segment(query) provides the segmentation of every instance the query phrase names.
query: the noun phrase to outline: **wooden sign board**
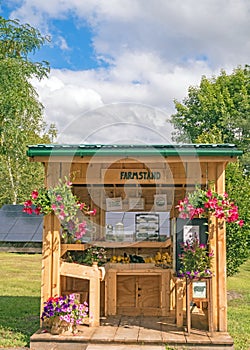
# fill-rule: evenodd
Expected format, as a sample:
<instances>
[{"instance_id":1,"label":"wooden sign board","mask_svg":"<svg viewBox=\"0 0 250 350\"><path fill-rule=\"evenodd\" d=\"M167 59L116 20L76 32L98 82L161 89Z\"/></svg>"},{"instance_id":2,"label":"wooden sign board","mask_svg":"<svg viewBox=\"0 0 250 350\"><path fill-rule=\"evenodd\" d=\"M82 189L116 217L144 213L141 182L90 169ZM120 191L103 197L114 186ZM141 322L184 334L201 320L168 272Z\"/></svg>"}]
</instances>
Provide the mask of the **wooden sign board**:
<instances>
[{"instance_id":1,"label":"wooden sign board","mask_svg":"<svg viewBox=\"0 0 250 350\"><path fill-rule=\"evenodd\" d=\"M102 175L103 183L116 183L116 184L129 182L130 183L149 184L147 183L155 184L166 183L166 173L165 169L106 169L102 169Z\"/></svg>"}]
</instances>

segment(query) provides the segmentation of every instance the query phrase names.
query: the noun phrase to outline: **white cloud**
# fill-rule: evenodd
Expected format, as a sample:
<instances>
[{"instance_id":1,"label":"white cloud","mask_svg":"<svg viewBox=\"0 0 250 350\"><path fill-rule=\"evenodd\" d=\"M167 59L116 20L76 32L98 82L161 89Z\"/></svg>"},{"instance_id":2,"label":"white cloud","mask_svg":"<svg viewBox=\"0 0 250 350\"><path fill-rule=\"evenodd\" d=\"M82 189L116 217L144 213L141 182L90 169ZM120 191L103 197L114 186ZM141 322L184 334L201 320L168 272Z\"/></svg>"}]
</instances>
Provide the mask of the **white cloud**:
<instances>
[{"instance_id":1,"label":"white cloud","mask_svg":"<svg viewBox=\"0 0 250 350\"><path fill-rule=\"evenodd\" d=\"M210 76L218 74L223 67L230 73L232 69L249 61L250 46L249 27L250 2L246 0L186 0L175 0L171 1L161 0L69 0L65 1L57 0L44 1L36 0L24 0L13 15L34 25L38 25L45 30L51 31L51 19L62 19L73 14L77 25L88 22L94 34L93 41L96 57L113 64L106 68L75 72L68 70L52 70L49 79L35 83L45 108L46 118L49 122L56 122L60 132L68 140L74 133L68 122L81 119L85 125L75 132L75 138L81 139L82 135L91 134L96 141L100 136L104 141L118 136L137 138L142 132L134 124L134 132L129 128L121 127L123 134L118 133L117 129L121 122L120 117L129 118L130 122L144 125L147 130L148 120L157 132L164 126L164 120L174 111L173 98L180 100L187 94L188 86L199 84L202 75ZM99 125L96 117L90 118L90 111L98 109L98 114L103 122L105 118L101 110L113 115L108 117L105 123ZM145 110L137 105L150 106L148 110L160 108L161 112L151 114L145 118ZM61 37L60 45L62 49L68 49L71 45ZM120 116L114 119L113 112L119 114L117 106L122 106ZM131 104L136 107L131 114ZM116 104L116 108L104 107ZM99 130L98 138L94 126ZM138 109L143 114L139 118ZM66 124L67 128L62 131Z\"/></svg>"},{"instance_id":2,"label":"white cloud","mask_svg":"<svg viewBox=\"0 0 250 350\"><path fill-rule=\"evenodd\" d=\"M58 41L58 46L59 46L61 50L67 50L67 51L71 49L69 47L66 40L61 36L59 36Z\"/></svg>"},{"instance_id":3,"label":"white cloud","mask_svg":"<svg viewBox=\"0 0 250 350\"><path fill-rule=\"evenodd\" d=\"M44 1L36 0L25 0L22 5L12 14L31 23L38 24L42 27L51 19L65 18L73 13L78 21L79 26L82 19L90 24L95 31L94 44L97 55L110 55L115 59L128 51L152 52L163 59L174 64L183 64L190 59L194 60L198 57L205 57L212 67L222 68L228 65L234 66L240 64L244 64L248 61L250 44L249 31L249 21L250 3L246 0L205 0L201 1L193 0L175 0L171 1L159 0L108 0L69 0L65 1L57 0Z\"/></svg>"},{"instance_id":4,"label":"white cloud","mask_svg":"<svg viewBox=\"0 0 250 350\"><path fill-rule=\"evenodd\" d=\"M156 144L163 129L170 141L169 133L170 127L166 121L174 111L173 98L181 99L185 94L189 85L195 85L199 83L200 77L204 72L210 70L202 63L194 65L192 72L182 67L170 67L150 54L144 54L140 57L128 55L131 60L137 60L137 64L124 65L122 61L108 71L102 69L98 71L93 70L73 72L69 70L52 70L49 78L35 84L45 108L46 120L50 123L55 121L59 130L61 142L75 142L84 139L90 139L88 135L92 135L91 139L100 143L109 140L122 139L131 137L131 141L146 140L145 131L150 134L149 139ZM110 111L109 105L116 105L111 110L116 112L108 116L103 113ZM128 122L134 126L134 133L131 132ZM131 83L132 78L137 79L139 83ZM78 122L85 127L78 127ZM111 128L117 132L110 132ZM134 108L131 113L131 104ZM141 116L137 111L141 110ZM145 114L145 110L151 112ZM117 107L121 108L120 113ZM100 117L99 122L96 116ZM106 138L103 132L107 133Z\"/></svg>"}]
</instances>

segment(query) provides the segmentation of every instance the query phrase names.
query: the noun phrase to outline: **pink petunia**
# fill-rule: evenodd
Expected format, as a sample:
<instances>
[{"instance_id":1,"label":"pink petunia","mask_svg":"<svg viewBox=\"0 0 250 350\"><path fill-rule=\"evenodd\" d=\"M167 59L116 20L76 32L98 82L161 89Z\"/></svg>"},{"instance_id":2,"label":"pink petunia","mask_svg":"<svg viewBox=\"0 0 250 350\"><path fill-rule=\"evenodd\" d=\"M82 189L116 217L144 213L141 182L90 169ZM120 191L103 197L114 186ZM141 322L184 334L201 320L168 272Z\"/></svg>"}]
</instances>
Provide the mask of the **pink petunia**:
<instances>
[{"instance_id":1,"label":"pink petunia","mask_svg":"<svg viewBox=\"0 0 250 350\"><path fill-rule=\"evenodd\" d=\"M96 209L95 207L94 209L88 212L88 214L93 216L96 215L97 210Z\"/></svg>"},{"instance_id":2,"label":"pink petunia","mask_svg":"<svg viewBox=\"0 0 250 350\"><path fill-rule=\"evenodd\" d=\"M52 204L51 207L53 211L54 209L54 212L57 208L56 204Z\"/></svg>"},{"instance_id":3,"label":"pink petunia","mask_svg":"<svg viewBox=\"0 0 250 350\"><path fill-rule=\"evenodd\" d=\"M212 192L210 188L206 193L206 195L208 198L212 198Z\"/></svg>"},{"instance_id":4,"label":"pink petunia","mask_svg":"<svg viewBox=\"0 0 250 350\"><path fill-rule=\"evenodd\" d=\"M33 204L31 200L27 200L24 204L24 206L29 207L33 205L31 204Z\"/></svg>"},{"instance_id":5,"label":"pink petunia","mask_svg":"<svg viewBox=\"0 0 250 350\"><path fill-rule=\"evenodd\" d=\"M79 209L82 210L86 209L86 204L84 203L80 203L79 205Z\"/></svg>"},{"instance_id":6,"label":"pink petunia","mask_svg":"<svg viewBox=\"0 0 250 350\"><path fill-rule=\"evenodd\" d=\"M240 220L237 222L240 227L242 227L244 224L244 220Z\"/></svg>"},{"instance_id":7,"label":"pink petunia","mask_svg":"<svg viewBox=\"0 0 250 350\"><path fill-rule=\"evenodd\" d=\"M33 211L31 207L26 207L23 209L23 213L24 212L28 214L32 214Z\"/></svg>"},{"instance_id":8,"label":"pink petunia","mask_svg":"<svg viewBox=\"0 0 250 350\"><path fill-rule=\"evenodd\" d=\"M36 214L36 215L40 215L41 213L41 208L40 207L36 207L34 211Z\"/></svg>"},{"instance_id":9,"label":"pink petunia","mask_svg":"<svg viewBox=\"0 0 250 350\"><path fill-rule=\"evenodd\" d=\"M31 195L32 199L37 199L37 198L39 194L37 190L34 190Z\"/></svg>"}]
</instances>

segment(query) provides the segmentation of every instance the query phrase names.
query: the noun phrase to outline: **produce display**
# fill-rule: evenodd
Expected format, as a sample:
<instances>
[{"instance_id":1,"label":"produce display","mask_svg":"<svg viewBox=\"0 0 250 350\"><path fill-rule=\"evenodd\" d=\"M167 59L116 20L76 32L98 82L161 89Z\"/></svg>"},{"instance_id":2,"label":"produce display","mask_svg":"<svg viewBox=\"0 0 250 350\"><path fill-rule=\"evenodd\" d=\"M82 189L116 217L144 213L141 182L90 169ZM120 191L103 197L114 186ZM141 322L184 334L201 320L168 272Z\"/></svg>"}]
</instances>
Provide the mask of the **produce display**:
<instances>
[{"instance_id":1,"label":"produce display","mask_svg":"<svg viewBox=\"0 0 250 350\"><path fill-rule=\"evenodd\" d=\"M114 255L110 258L109 262L114 263L120 263L124 264L133 263L152 263L156 265L156 266L160 266L165 267L163 266L169 267L172 263L172 259L171 255L167 252L162 253L158 252L153 256L142 257L142 256L134 254L135 255L129 254L129 256L126 252L122 255Z\"/></svg>"}]
</instances>

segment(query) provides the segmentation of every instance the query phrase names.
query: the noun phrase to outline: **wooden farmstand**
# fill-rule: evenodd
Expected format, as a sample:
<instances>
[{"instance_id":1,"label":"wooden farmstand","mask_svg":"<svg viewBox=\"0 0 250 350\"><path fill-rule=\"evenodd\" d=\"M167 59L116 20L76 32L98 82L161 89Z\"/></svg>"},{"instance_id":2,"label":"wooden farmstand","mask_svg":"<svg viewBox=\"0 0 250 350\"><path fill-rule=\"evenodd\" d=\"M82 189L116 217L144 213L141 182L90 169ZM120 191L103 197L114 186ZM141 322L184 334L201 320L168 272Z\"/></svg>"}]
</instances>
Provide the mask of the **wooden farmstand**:
<instances>
[{"instance_id":1,"label":"wooden farmstand","mask_svg":"<svg viewBox=\"0 0 250 350\"><path fill-rule=\"evenodd\" d=\"M198 184L208 188L212 183L216 192L223 193L225 189L225 169L228 163L236 160L242 154L232 145L213 144L181 145L88 145L39 145L29 146L27 154L32 162L43 162L47 187L55 186L60 178L68 177L72 180L74 193L81 199L97 210L97 214L92 217L93 230L84 237L85 242L78 244L62 244L60 237L60 222L53 214L44 216L41 300L42 304L51 296L77 292L83 300L88 300L90 311L90 326L99 326L100 316L119 315L174 316L174 321L178 327L184 326L186 307L186 292L185 281L176 277L176 222L178 215L176 207L179 200L184 198L188 192L193 191ZM226 258L225 224L219 225L213 217L208 226L210 247L214 251L213 268L214 276L210 294L212 309L212 330L222 332L227 332ZM106 248L110 261L102 268L87 266L65 262L63 258L67 251L82 251L93 245ZM145 263L131 262L127 264L119 262L119 256L139 256L145 258ZM162 259L161 263L157 263L151 258L160 255ZM172 261L163 261L163 256L172 256Z\"/></svg>"}]
</instances>

